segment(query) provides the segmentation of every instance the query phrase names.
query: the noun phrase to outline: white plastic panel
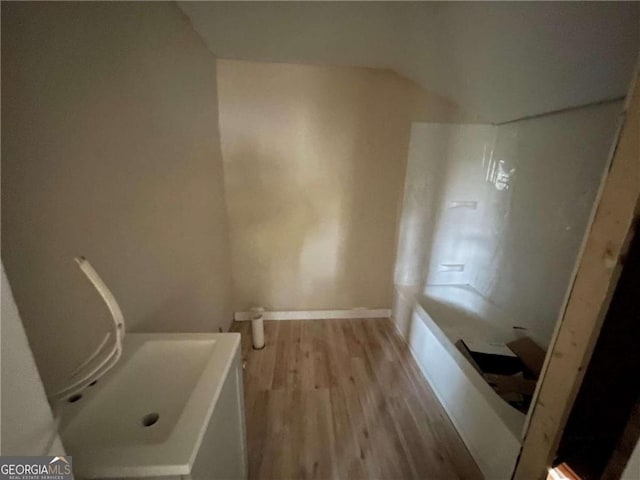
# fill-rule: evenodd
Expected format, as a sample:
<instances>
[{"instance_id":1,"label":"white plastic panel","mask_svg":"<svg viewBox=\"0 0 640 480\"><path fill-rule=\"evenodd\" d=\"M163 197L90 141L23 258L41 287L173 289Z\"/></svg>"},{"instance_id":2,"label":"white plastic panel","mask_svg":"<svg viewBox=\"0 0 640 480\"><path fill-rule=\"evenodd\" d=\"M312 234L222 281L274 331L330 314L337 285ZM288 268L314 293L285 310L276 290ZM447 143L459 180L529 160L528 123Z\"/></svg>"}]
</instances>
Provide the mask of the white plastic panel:
<instances>
[{"instance_id":1,"label":"white plastic panel","mask_svg":"<svg viewBox=\"0 0 640 480\"><path fill-rule=\"evenodd\" d=\"M500 312L499 316L507 328L521 327L543 347L548 344L564 298L579 248L603 173L621 109L621 102L579 109L499 126L477 125L413 124L395 275L396 285L411 285L424 292L428 285L469 285ZM488 312L473 312L480 317Z\"/></svg>"},{"instance_id":2,"label":"white plastic panel","mask_svg":"<svg viewBox=\"0 0 640 480\"><path fill-rule=\"evenodd\" d=\"M443 158L437 161L445 163L439 186L438 205L427 264L427 278L429 284L471 284L471 274L476 255L475 240L482 229L480 212L486 184L481 180L484 174L484 166L489 160L495 136L495 127L486 125L449 125L446 135L440 135L433 141L446 142L446 152ZM445 266L458 265L457 269Z\"/></svg>"},{"instance_id":3,"label":"white plastic panel","mask_svg":"<svg viewBox=\"0 0 640 480\"><path fill-rule=\"evenodd\" d=\"M422 123L414 123L412 128L405 186L404 203L401 219L398 254L395 273L395 283L399 285L423 285L427 277L432 284L469 284L469 269L472 259L466 238L475 228L460 229L461 223L468 227L479 218L478 208L484 185L476 180L483 176L484 167L493 146L496 128L488 125L461 125Z\"/></svg>"},{"instance_id":4,"label":"white plastic panel","mask_svg":"<svg viewBox=\"0 0 640 480\"><path fill-rule=\"evenodd\" d=\"M486 182L485 196L482 200L480 228L474 240L475 250L470 283L478 292L513 316L512 324L527 328L531 336L545 347L549 342L565 296L580 246L608 158L622 104L612 103L514 123L498 127L492 162L497 173Z\"/></svg>"}]
</instances>

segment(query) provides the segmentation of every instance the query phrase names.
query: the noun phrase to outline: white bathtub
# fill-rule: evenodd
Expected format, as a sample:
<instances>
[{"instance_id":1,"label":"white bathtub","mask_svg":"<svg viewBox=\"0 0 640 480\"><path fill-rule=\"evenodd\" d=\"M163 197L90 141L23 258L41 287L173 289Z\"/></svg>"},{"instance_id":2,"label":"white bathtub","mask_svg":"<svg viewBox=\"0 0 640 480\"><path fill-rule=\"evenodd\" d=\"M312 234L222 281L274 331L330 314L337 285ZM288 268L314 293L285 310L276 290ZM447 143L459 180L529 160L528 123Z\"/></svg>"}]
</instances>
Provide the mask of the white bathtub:
<instances>
[{"instance_id":1,"label":"white bathtub","mask_svg":"<svg viewBox=\"0 0 640 480\"><path fill-rule=\"evenodd\" d=\"M407 342L424 375L443 405L474 459L486 478L492 480L510 479L520 450L525 415L512 407L501 399L464 357L454 344L459 338L483 340L495 342L506 342L515 338L512 328L502 314L469 286L430 286L420 296L414 288L397 287L394 305L394 321L398 330Z\"/></svg>"}]
</instances>

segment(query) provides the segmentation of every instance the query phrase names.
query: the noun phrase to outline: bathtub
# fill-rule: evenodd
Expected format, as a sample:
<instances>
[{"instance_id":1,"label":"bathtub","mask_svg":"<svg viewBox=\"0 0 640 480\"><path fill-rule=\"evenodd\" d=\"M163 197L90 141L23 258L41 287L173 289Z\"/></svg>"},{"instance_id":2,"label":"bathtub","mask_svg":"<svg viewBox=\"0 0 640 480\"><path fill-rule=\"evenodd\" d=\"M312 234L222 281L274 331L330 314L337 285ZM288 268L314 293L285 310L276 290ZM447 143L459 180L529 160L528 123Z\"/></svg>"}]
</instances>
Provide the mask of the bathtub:
<instances>
[{"instance_id":1,"label":"bathtub","mask_svg":"<svg viewBox=\"0 0 640 480\"><path fill-rule=\"evenodd\" d=\"M508 318L470 287L465 285L448 285L444 286L429 286L422 293L411 287L396 287L393 316L396 327L407 343L422 372L444 407L472 456L487 479L498 480L510 478L520 451L523 431L526 416L505 402L487 383L478 372L465 358L454 344L459 339L505 343L516 338Z\"/></svg>"}]
</instances>

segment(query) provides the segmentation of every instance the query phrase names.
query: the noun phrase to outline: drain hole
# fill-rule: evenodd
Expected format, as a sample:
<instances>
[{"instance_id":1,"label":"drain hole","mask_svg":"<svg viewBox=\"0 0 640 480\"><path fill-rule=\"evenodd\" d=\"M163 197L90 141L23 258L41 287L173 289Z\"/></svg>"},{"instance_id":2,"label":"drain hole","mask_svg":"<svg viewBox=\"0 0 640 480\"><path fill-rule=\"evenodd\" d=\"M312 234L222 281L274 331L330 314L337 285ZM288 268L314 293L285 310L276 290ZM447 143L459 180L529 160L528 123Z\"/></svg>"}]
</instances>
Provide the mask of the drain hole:
<instances>
[{"instance_id":1,"label":"drain hole","mask_svg":"<svg viewBox=\"0 0 640 480\"><path fill-rule=\"evenodd\" d=\"M69 397L68 400L69 403L73 403L76 402L82 398L82 395L78 393L79 394L75 394Z\"/></svg>"},{"instance_id":2,"label":"drain hole","mask_svg":"<svg viewBox=\"0 0 640 480\"><path fill-rule=\"evenodd\" d=\"M159 418L159 414L155 413L149 413L142 418L142 425L145 427L149 427L153 425L157 422Z\"/></svg>"}]
</instances>

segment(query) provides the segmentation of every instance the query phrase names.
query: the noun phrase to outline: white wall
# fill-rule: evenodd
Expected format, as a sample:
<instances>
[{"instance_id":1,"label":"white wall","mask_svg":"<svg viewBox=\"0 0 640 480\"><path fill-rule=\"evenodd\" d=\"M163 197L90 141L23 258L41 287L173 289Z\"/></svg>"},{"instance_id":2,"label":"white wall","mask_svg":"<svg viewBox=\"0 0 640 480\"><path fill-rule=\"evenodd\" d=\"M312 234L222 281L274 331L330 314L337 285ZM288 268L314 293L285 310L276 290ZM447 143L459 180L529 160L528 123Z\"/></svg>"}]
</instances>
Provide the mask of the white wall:
<instances>
[{"instance_id":1,"label":"white wall","mask_svg":"<svg viewBox=\"0 0 640 480\"><path fill-rule=\"evenodd\" d=\"M52 413L46 398L44 389L31 351L22 324L13 296L2 264L1 283L1 371L1 444L0 455L53 455L64 454L64 450L56 431Z\"/></svg>"},{"instance_id":2,"label":"white wall","mask_svg":"<svg viewBox=\"0 0 640 480\"><path fill-rule=\"evenodd\" d=\"M413 125L395 278L398 285L469 284L491 303L500 308L514 325L529 328L529 334L542 345L548 344L563 300L608 156L621 106L620 101L512 123L501 126L418 124ZM454 265L462 271L447 271L447 265ZM460 207L454 202L474 202Z\"/></svg>"},{"instance_id":3,"label":"white wall","mask_svg":"<svg viewBox=\"0 0 640 480\"><path fill-rule=\"evenodd\" d=\"M132 331L217 331L231 324L229 244L218 126L215 60L175 4L122 2L3 2L2 11L2 256L42 378L49 391L59 386L67 374L93 351L111 322L100 299L73 262L74 256L86 255L114 294Z\"/></svg>"},{"instance_id":4,"label":"white wall","mask_svg":"<svg viewBox=\"0 0 640 480\"><path fill-rule=\"evenodd\" d=\"M271 310L328 310L360 307L390 308L392 295L392 277L398 216L401 199L411 122L416 118L446 122L460 119L458 107L388 70L247 62L218 61L220 120L227 202L229 211L235 310L244 312L252 305L262 305Z\"/></svg>"}]
</instances>

